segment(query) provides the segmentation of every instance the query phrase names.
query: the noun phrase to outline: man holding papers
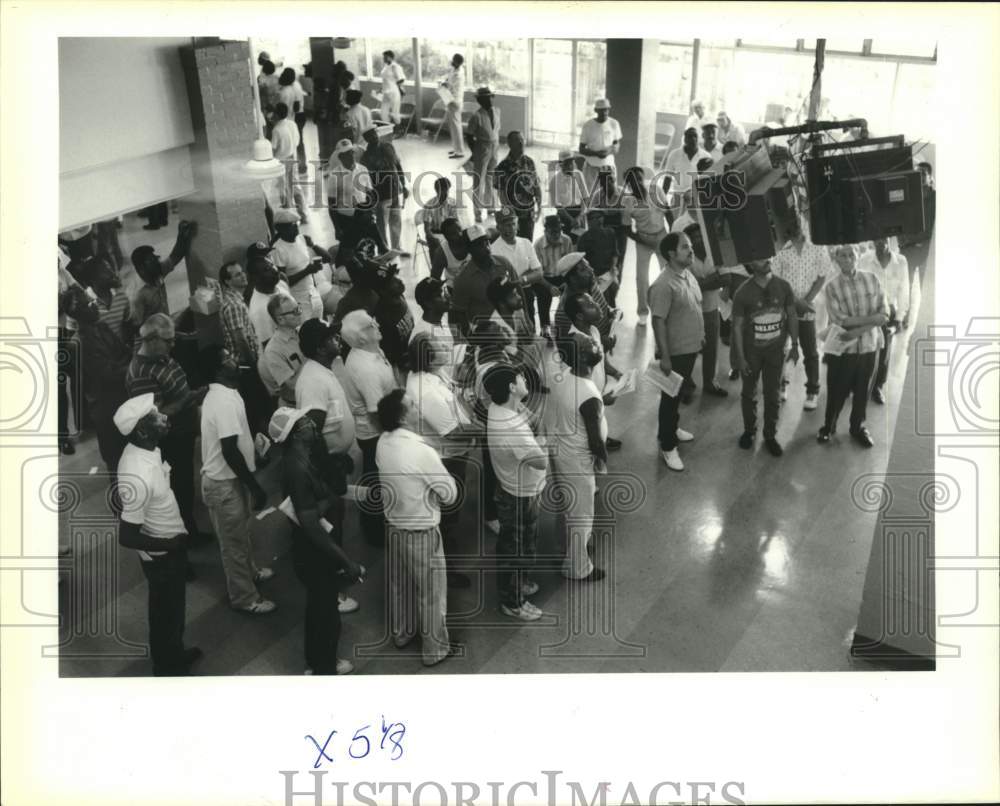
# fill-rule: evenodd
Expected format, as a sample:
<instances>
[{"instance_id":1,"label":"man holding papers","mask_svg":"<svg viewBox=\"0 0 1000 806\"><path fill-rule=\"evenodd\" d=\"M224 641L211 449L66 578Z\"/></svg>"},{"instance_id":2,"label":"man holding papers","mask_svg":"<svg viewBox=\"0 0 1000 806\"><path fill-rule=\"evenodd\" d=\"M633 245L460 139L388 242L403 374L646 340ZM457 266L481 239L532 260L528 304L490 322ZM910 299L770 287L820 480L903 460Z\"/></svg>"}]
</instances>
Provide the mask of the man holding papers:
<instances>
[{"instance_id":1,"label":"man holding papers","mask_svg":"<svg viewBox=\"0 0 1000 806\"><path fill-rule=\"evenodd\" d=\"M793 336L789 359L797 363L799 356L796 299L788 282L772 275L770 259L750 263L752 277L739 288L733 300L734 367L743 376L742 405L744 432L738 441L741 448L752 449L756 433L756 393L759 379L763 374L764 420L763 433L766 447L774 457L782 456L783 450L776 437L782 374L785 359L784 348L788 335Z\"/></svg>"},{"instance_id":2,"label":"man holding papers","mask_svg":"<svg viewBox=\"0 0 1000 806\"><path fill-rule=\"evenodd\" d=\"M827 401L824 425L816 438L822 444L828 443L836 428L837 419L849 395L853 396L850 420L850 435L862 446L869 448L875 444L865 424L867 405L878 352L884 345L882 328L888 321L888 310L882 284L874 273L857 270L858 250L856 244L837 246L833 256L840 269L840 274L829 282L824 289L831 328L844 346L840 355L827 351L824 360L827 365ZM835 331L834 327L844 329L842 333Z\"/></svg>"},{"instance_id":3,"label":"man holding papers","mask_svg":"<svg viewBox=\"0 0 1000 806\"><path fill-rule=\"evenodd\" d=\"M690 378L698 353L702 347L705 332L702 311L702 294L697 281L689 269L693 261L693 249L689 239L684 233L668 233L660 243L660 251L667 264L649 290L649 301L659 370L667 377L678 376L681 380ZM682 471L684 466L677 449L678 443L693 440L693 435L679 427L678 395L661 391L658 420L659 424L658 437L664 461L671 470Z\"/></svg>"}]
</instances>

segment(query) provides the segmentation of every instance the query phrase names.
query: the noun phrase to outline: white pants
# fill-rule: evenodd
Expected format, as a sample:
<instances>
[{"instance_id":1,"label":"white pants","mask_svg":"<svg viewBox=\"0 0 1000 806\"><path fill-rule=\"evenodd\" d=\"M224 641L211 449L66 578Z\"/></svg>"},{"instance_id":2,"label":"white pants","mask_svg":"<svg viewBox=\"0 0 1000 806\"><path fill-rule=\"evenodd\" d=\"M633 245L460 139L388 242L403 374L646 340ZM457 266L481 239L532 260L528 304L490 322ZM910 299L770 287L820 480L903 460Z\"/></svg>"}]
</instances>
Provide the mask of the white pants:
<instances>
[{"instance_id":1,"label":"white pants","mask_svg":"<svg viewBox=\"0 0 1000 806\"><path fill-rule=\"evenodd\" d=\"M446 126L447 124L452 146L452 151L458 154L465 154L461 116L461 106L453 106L449 105L446 109L445 116Z\"/></svg>"},{"instance_id":2,"label":"white pants","mask_svg":"<svg viewBox=\"0 0 1000 806\"><path fill-rule=\"evenodd\" d=\"M381 116L383 121L390 122L397 124L400 122L401 118L400 114L401 98L398 88L394 88L383 92L381 107Z\"/></svg>"},{"instance_id":3,"label":"white pants","mask_svg":"<svg viewBox=\"0 0 1000 806\"><path fill-rule=\"evenodd\" d=\"M556 472L556 483L564 486L564 495L569 504L564 514L566 533L566 555L563 565L563 576L574 579L585 578L594 568L586 549L592 537L594 514L594 497L596 490L596 481L590 458L567 455L564 448L553 456L553 465Z\"/></svg>"},{"instance_id":4,"label":"white pants","mask_svg":"<svg viewBox=\"0 0 1000 806\"><path fill-rule=\"evenodd\" d=\"M641 315L648 313L649 268L650 258L655 255L661 271L667 263L658 250L646 245L636 239L635 243L636 253L636 280L637 302L637 313Z\"/></svg>"},{"instance_id":5,"label":"white pants","mask_svg":"<svg viewBox=\"0 0 1000 806\"><path fill-rule=\"evenodd\" d=\"M425 665L432 665L445 657L449 649L449 635L446 624L447 608L447 588L445 559L439 527L416 531L403 529L387 524L389 556L388 569L390 596L390 631L397 646L403 646L419 632L422 639L422 657Z\"/></svg>"}]
</instances>

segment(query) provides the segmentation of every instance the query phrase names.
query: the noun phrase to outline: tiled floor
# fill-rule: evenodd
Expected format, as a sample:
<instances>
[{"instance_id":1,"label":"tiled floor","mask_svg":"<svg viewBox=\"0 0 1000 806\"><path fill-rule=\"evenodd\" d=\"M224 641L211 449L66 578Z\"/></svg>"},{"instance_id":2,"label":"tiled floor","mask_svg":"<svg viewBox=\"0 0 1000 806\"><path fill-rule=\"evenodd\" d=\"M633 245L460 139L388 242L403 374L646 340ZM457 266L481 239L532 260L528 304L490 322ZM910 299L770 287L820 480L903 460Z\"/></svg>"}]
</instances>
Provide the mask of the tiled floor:
<instances>
[{"instance_id":1,"label":"tiled floor","mask_svg":"<svg viewBox=\"0 0 1000 806\"><path fill-rule=\"evenodd\" d=\"M383 556L359 539L355 512L349 511L346 549L370 569L368 581L351 592L362 604L359 612L344 617L341 654L354 660L359 674L583 672L837 671L859 668L847 652L860 601L876 515L851 505L851 486L860 475L885 470L907 356L897 348L885 406L870 405L868 422L878 445L867 452L840 436L823 448L814 439L823 411L802 411L804 371L797 366L778 430L787 454L775 460L760 447L750 453L736 447L741 428L738 383L724 381L729 362L723 349L718 374L730 391L728 399L695 397L682 411L682 423L697 439L682 449L687 471L674 474L663 465L655 442L657 394L646 384L608 409L609 430L626 444L611 457L598 504L596 551L609 579L592 587L566 583L556 570L562 553L560 523L552 513L542 516L540 591L532 600L547 613L541 622L523 625L498 614L490 573L477 574L472 588L448 595L453 638L466 642L466 655L425 670L417 656L393 649L385 636ZM146 675L151 670L143 652L146 630L146 588L137 557L116 547L104 497L95 440L84 437L73 457L62 457L61 470L80 488L80 503L60 524L74 535L75 554L68 560L60 597L64 641L61 673L70 676ZM199 577L188 585L187 641L206 650L199 674L301 675L303 592L290 566L288 527L283 515L275 511L251 526L259 563L272 564L278 575L262 588L280 607L267 617L245 616L228 608L218 548L214 543L190 552ZM651 333L635 324L634 254L629 247L619 301L626 314L614 360L619 367L643 366L652 356ZM397 143L406 170L453 170L445 140L433 147L419 140ZM475 495L464 511L463 557L470 564L491 559L492 541L483 532ZM307 230L322 244L333 241L328 220L320 210ZM278 481L273 465L259 474L273 504L278 503ZM401 273L410 289L427 267L404 262ZM404 215L403 245L414 243L411 206ZM528 149L539 160L553 156Z\"/></svg>"}]
</instances>

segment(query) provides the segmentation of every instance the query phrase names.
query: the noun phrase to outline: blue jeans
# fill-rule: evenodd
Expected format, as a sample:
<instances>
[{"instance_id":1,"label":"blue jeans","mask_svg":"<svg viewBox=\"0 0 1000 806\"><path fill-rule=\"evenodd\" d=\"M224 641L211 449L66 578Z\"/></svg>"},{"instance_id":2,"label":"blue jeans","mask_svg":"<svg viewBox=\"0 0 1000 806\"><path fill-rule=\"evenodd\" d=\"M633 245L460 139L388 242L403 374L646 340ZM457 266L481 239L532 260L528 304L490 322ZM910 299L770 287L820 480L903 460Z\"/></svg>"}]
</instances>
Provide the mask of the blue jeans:
<instances>
[{"instance_id":1,"label":"blue jeans","mask_svg":"<svg viewBox=\"0 0 1000 806\"><path fill-rule=\"evenodd\" d=\"M496 501L500 530L496 548L497 574L497 587L500 604L516 609L525 601L521 591L523 582L527 581L527 570L533 566L536 553L537 534L540 505L540 495L521 497L511 495L498 483L496 489Z\"/></svg>"}]
</instances>

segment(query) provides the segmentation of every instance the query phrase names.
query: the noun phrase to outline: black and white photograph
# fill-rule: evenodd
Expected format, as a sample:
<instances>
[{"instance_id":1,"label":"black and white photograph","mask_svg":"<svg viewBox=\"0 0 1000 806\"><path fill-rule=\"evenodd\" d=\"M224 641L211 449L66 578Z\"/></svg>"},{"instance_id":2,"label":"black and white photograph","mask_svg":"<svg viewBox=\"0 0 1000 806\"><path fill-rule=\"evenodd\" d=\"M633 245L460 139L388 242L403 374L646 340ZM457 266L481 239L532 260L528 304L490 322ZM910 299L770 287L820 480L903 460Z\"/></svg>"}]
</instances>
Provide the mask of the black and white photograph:
<instances>
[{"instance_id":1,"label":"black and white photograph","mask_svg":"<svg viewBox=\"0 0 1000 806\"><path fill-rule=\"evenodd\" d=\"M618 4L472 3L264 4L192 4L126 4L102 3L61 27L57 14L4 9L43 45L44 78L4 57L5 84L33 81L47 119L26 118L4 148L3 206L32 228L29 270L18 230L4 226L3 395L5 642L22 641L53 687L108 696L156 712L166 771L185 768L184 735L219 719L229 742L247 742L247 712L227 723L221 708L258 713L265 745L279 745L270 713L286 692L318 707L310 720L279 707L293 737L248 765L269 778L268 792L169 787L170 802L485 803L736 803L915 798L914 783L889 775L882 792L756 781L775 761L698 769L695 746L676 751L684 769L659 769L647 752L606 772L543 754L564 736L617 755L610 727L587 727L588 708L605 720L660 720L675 751L685 730L668 716L680 706L706 742L733 712L712 691L754 712L734 730L752 744L751 725L776 719L805 724L809 710L870 686L909 698L955 669L996 683L998 393L1000 370L996 229L998 73L956 76L961 61L997 66L998 7L986 4L967 19L913 4ZM979 702L994 725L952 792L971 803L998 796L995 690ZM527 768L487 791L488 768L442 764L469 724L493 754L525 753ZM141 802L94 779L79 791L24 786L14 802ZM432 741L400 702L452 723ZM938 183L956 198L938 234ZM739 699L740 686L768 688L752 705ZM56 274L35 264L56 253ZM837 760L838 788L853 774Z\"/></svg>"}]
</instances>

